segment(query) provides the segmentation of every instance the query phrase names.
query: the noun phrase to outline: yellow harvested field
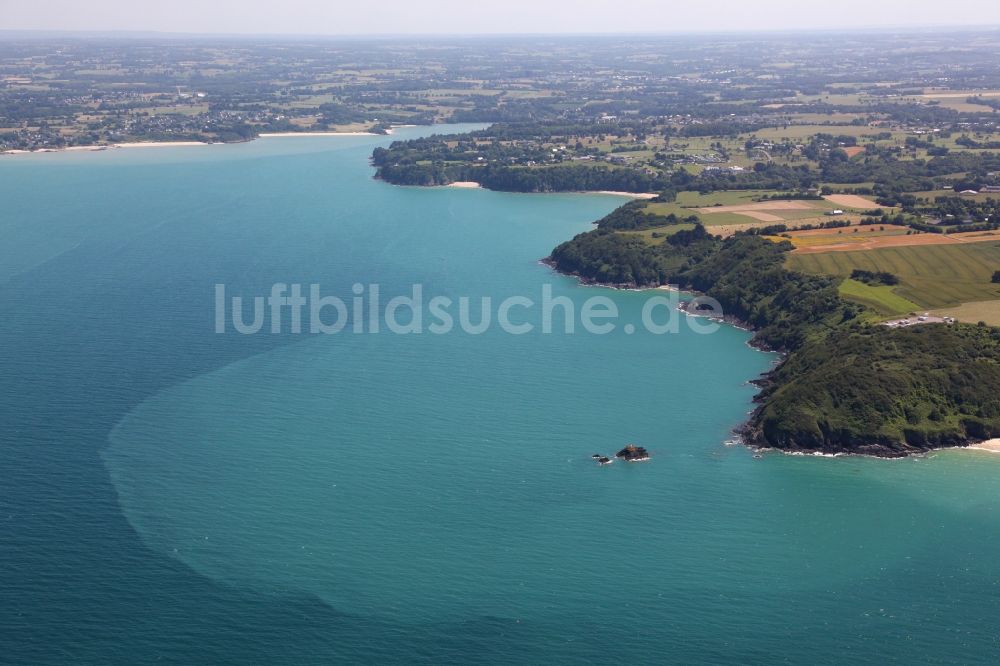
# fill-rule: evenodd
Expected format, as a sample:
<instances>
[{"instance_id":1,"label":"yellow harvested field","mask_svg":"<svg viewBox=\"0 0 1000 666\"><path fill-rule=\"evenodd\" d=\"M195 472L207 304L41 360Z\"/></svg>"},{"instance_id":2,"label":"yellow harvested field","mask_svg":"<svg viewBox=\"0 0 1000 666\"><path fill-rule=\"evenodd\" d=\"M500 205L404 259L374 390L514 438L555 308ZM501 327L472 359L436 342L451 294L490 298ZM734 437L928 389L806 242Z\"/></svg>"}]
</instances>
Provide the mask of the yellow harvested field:
<instances>
[{"instance_id":1,"label":"yellow harvested field","mask_svg":"<svg viewBox=\"0 0 1000 666\"><path fill-rule=\"evenodd\" d=\"M978 97L983 99L1000 97L1000 91L971 91L967 92L947 91L936 91L928 88L919 98L935 102L941 106L963 112L979 112L992 113L992 108L988 105L976 103L968 100Z\"/></svg>"},{"instance_id":2,"label":"yellow harvested field","mask_svg":"<svg viewBox=\"0 0 1000 666\"><path fill-rule=\"evenodd\" d=\"M955 307L947 308L933 311L934 316L953 317L960 321L971 323L982 321L992 326L1000 326L1000 300L989 300L964 303Z\"/></svg>"},{"instance_id":3,"label":"yellow harvested field","mask_svg":"<svg viewBox=\"0 0 1000 666\"><path fill-rule=\"evenodd\" d=\"M826 217L810 217L791 220L767 221L760 221L726 224L714 224L708 227L710 233L724 237L728 237L738 232L754 228L762 228L778 223L785 224L790 228L789 234L809 233L809 231L797 232L795 228L808 225L817 225L830 220ZM826 234L831 233L829 229L819 229L815 232ZM840 218L855 224L858 218ZM790 239L782 237L771 237L775 241Z\"/></svg>"},{"instance_id":4,"label":"yellow harvested field","mask_svg":"<svg viewBox=\"0 0 1000 666\"><path fill-rule=\"evenodd\" d=\"M996 240L999 235L1000 237L1000 231L995 230L993 231L984 231L960 233L956 233L950 234L950 237L954 238L963 242L976 242L982 240Z\"/></svg>"},{"instance_id":5,"label":"yellow harvested field","mask_svg":"<svg viewBox=\"0 0 1000 666\"><path fill-rule=\"evenodd\" d=\"M828 229L823 229L800 231L791 231L779 236L769 236L770 239L775 241L790 240L796 248L802 248L821 247L825 249L832 245L851 244L853 249L865 249L865 245L877 238L891 236L906 236L906 230L899 227L887 227L885 231L875 226L852 226L834 230Z\"/></svg>"},{"instance_id":6,"label":"yellow harvested field","mask_svg":"<svg viewBox=\"0 0 1000 666\"><path fill-rule=\"evenodd\" d=\"M880 207L876 202L858 195L842 194L826 195L824 198L833 204L847 208L854 208L868 210Z\"/></svg>"},{"instance_id":7,"label":"yellow harvested field","mask_svg":"<svg viewBox=\"0 0 1000 666\"><path fill-rule=\"evenodd\" d=\"M764 212L762 211L751 210L747 211L735 211L740 214L760 221L769 222L783 222L784 219L771 213Z\"/></svg>"},{"instance_id":8,"label":"yellow harvested field","mask_svg":"<svg viewBox=\"0 0 1000 666\"><path fill-rule=\"evenodd\" d=\"M809 231L791 239L796 248L791 252L799 254L808 254L832 252L874 250L883 248L896 247L939 245L954 245L999 240L1000 231L945 234L922 233L910 235L902 234L882 234L872 233L868 235L863 232L847 234L829 234L829 230L825 230L827 235L807 235Z\"/></svg>"}]
</instances>

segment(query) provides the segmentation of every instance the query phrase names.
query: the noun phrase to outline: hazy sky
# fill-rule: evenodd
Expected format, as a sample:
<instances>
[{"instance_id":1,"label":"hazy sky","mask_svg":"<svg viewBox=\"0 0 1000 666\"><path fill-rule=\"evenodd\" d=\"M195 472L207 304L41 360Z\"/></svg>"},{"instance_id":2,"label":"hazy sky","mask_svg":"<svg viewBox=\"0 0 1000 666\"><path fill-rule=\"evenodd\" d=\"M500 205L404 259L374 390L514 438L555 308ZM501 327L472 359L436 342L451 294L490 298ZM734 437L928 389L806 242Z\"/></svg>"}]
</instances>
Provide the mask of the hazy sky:
<instances>
[{"instance_id":1,"label":"hazy sky","mask_svg":"<svg viewBox=\"0 0 1000 666\"><path fill-rule=\"evenodd\" d=\"M408 0L0 0L0 29L59 30L132 30L169 32L343 34L457 33L658 32L816 28L867 28L891 26L1000 25L1000 0L950 0L943 2L921 0L661 0Z\"/></svg>"}]
</instances>

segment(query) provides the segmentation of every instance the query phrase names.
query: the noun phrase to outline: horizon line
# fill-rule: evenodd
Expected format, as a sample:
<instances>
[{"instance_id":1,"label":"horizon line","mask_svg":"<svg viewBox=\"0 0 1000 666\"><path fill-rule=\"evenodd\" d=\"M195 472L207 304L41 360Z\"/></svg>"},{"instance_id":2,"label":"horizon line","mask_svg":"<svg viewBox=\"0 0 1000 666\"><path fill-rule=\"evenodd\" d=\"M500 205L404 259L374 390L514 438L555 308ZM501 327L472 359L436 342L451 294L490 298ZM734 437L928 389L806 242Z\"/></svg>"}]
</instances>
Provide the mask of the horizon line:
<instances>
[{"instance_id":1,"label":"horizon line","mask_svg":"<svg viewBox=\"0 0 1000 666\"><path fill-rule=\"evenodd\" d=\"M359 32L325 33L290 32L286 33L250 32L192 32L138 29L47 29L25 28L0 29L0 36L44 37L125 38L221 38L312 39L396 39L447 38L469 39L474 38L566 38L639 36L644 37L709 36L815 34L843 34L847 33L868 34L887 32L925 32L929 30L952 32L989 32L1000 31L1000 23L992 24L956 24L943 26L931 24L828 27L824 26L746 29L742 28L694 28L687 30L653 31L561 32L479 32L373 33Z\"/></svg>"}]
</instances>

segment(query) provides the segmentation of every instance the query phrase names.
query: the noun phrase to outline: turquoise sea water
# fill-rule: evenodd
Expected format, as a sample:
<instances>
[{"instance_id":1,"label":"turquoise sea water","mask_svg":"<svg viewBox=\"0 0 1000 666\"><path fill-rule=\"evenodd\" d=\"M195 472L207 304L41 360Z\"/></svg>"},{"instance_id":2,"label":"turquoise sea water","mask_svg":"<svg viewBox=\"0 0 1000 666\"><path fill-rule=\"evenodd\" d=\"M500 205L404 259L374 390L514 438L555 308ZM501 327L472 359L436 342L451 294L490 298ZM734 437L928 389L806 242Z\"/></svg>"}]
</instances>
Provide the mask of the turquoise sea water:
<instances>
[{"instance_id":1,"label":"turquoise sea water","mask_svg":"<svg viewBox=\"0 0 1000 666\"><path fill-rule=\"evenodd\" d=\"M515 195L472 190L399 188L374 181L366 158L383 137L264 139L243 145L24 156L0 160L0 305L0 663L303 663L360 662L497 663L992 663L998 658L996 612L1000 598L1000 459L978 452L948 452L902 461L752 455L723 443L751 407L751 380L774 360L745 346L748 334L727 326L710 335L679 334L453 334L215 335L214 284L223 283L232 295L266 295L274 282L321 284L324 292L350 298L353 283L378 283L386 300L420 282L428 295L540 298L543 283L579 304L593 295L609 296L632 322L650 294L581 287L536 262L552 248L622 202L599 195ZM589 455L612 452L631 440L653 451L650 463L598 468Z\"/></svg>"}]
</instances>

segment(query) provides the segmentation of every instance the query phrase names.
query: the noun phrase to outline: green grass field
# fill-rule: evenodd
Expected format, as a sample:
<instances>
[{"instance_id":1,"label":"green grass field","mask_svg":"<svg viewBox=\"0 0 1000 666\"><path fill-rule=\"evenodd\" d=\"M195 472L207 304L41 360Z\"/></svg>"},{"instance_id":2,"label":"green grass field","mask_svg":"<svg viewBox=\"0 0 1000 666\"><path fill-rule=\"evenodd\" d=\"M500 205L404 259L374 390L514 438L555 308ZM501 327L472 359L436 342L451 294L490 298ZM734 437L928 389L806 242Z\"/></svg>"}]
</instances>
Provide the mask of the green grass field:
<instances>
[{"instance_id":1,"label":"green grass field","mask_svg":"<svg viewBox=\"0 0 1000 666\"><path fill-rule=\"evenodd\" d=\"M732 190L730 191L720 191L707 194L703 194L693 191L683 191L678 194L676 204L683 207L709 207L717 204L724 205L737 205L754 203L754 199L776 192L768 190Z\"/></svg>"},{"instance_id":2,"label":"green grass field","mask_svg":"<svg viewBox=\"0 0 1000 666\"><path fill-rule=\"evenodd\" d=\"M828 186L836 190L863 188L871 189L874 188L875 182L849 183L843 183L823 182L822 186Z\"/></svg>"},{"instance_id":3,"label":"green grass field","mask_svg":"<svg viewBox=\"0 0 1000 666\"><path fill-rule=\"evenodd\" d=\"M870 307L880 314L888 316L904 314L920 310L920 306L894 292L892 287L886 286L873 286L851 279L847 279L839 286L839 292L841 296L848 300L861 303Z\"/></svg>"},{"instance_id":4,"label":"green grass field","mask_svg":"<svg viewBox=\"0 0 1000 666\"><path fill-rule=\"evenodd\" d=\"M991 283L992 274L1000 267L1000 242L981 242L968 244L898 247L864 251L832 252L809 254L790 254L788 267L799 271L848 277L854 269L891 272L900 278L900 285L893 289L894 293L918 305L924 309L949 307L975 301L985 301L1000 298L1000 285Z\"/></svg>"},{"instance_id":5,"label":"green grass field","mask_svg":"<svg viewBox=\"0 0 1000 666\"><path fill-rule=\"evenodd\" d=\"M664 242L666 237L683 230L689 230L694 229L695 225L684 223L672 225L656 227L639 231L620 231L621 234L638 236L644 239L650 245L658 245Z\"/></svg>"},{"instance_id":6,"label":"green grass field","mask_svg":"<svg viewBox=\"0 0 1000 666\"><path fill-rule=\"evenodd\" d=\"M706 227L722 225L738 225L755 221L751 218L737 213L723 213L701 214L690 208L686 208L673 203L652 203L646 205L645 209L648 213L665 216L672 213L681 218L685 218L691 215L698 215Z\"/></svg>"}]
</instances>

